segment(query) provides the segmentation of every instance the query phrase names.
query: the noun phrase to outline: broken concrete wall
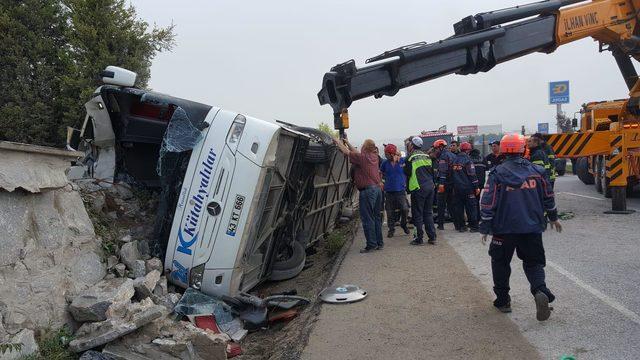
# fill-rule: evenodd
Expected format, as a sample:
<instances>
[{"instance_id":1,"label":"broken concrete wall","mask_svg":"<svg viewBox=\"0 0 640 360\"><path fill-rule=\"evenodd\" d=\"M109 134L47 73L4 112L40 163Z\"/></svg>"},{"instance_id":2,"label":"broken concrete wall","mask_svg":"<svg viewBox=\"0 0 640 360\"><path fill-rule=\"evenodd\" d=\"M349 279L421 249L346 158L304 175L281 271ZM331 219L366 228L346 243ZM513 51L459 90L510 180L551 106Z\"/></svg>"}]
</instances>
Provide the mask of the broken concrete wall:
<instances>
[{"instance_id":1,"label":"broken concrete wall","mask_svg":"<svg viewBox=\"0 0 640 360\"><path fill-rule=\"evenodd\" d=\"M0 254L0 344L24 329L38 329L61 326L70 319L67 310L67 298L74 295L101 280L106 272L101 257L100 242L96 238L93 226L86 211L80 194L67 182L65 172L73 158L80 157L81 153L14 143L0 142L0 216Z\"/></svg>"}]
</instances>

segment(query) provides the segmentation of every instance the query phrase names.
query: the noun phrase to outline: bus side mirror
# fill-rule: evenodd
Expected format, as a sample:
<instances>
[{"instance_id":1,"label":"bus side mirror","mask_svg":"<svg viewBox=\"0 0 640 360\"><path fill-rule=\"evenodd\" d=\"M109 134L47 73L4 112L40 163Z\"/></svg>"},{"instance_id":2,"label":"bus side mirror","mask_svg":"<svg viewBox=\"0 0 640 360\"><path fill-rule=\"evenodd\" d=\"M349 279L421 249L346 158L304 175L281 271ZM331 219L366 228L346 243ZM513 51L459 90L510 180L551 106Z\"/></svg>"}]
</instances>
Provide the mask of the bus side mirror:
<instances>
[{"instance_id":1,"label":"bus side mirror","mask_svg":"<svg viewBox=\"0 0 640 360\"><path fill-rule=\"evenodd\" d=\"M572 126L573 128L577 128L578 126L578 122L577 118L573 118L572 121Z\"/></svg>"}]
</instances>

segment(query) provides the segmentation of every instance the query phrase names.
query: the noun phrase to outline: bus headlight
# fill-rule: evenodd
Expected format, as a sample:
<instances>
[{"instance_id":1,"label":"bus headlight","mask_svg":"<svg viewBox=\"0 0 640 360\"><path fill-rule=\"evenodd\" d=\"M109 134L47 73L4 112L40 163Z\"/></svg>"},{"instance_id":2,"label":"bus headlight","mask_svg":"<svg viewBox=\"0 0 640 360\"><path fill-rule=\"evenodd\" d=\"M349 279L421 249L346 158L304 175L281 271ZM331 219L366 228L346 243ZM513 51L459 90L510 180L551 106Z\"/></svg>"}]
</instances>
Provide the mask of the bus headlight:
<instances>
[{"instance_id":1,"label":"bus headlight","mask_svg":"<svg viewBox=\"0 0 640 360\"><path fill-rule=\"evenodd\" d=\"M235 118L228 133L226 140L227 145L231 148L231 150L235 153L239 142L243 133L246 122L246 118L242 115L238 114Z\"/></svg>"},{"instance_id":2,"label":"bus headlight","mask_svg":"<svg viewBox=\"0 0 640 360\"><path fill-rule=\"evenodd\" d=\"M205 267L205 263L202 264L192 268L190 272L190 274L189 285L195 289L200 290L202 286L203 275Z\"/></svg>"}]
</instances>

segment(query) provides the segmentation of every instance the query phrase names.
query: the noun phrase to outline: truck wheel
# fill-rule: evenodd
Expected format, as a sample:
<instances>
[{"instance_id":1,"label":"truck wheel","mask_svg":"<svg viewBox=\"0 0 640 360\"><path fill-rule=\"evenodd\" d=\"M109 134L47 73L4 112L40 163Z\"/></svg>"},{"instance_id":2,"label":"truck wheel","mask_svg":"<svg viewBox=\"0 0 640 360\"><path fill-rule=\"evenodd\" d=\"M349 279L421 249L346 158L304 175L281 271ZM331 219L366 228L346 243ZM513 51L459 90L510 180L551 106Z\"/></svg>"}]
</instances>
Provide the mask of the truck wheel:
<instances>
[{"instance_id":1,"label":"truck wheel","mask_svg":"<svg viewBox=\"0 0 640 360\"><path fill-rule=\"evenodd\" d=\"M612 196L611 187L609 186L610 182L609 178L607 176L606 163L607 165L607 158L603 156L600 161L600 168L599 177L601 178L602 190L603 195L604 194L605 198L611 198Z\"/></svg>"},{"instance_id":2,"label":"truck wheel","mask_svg":"<svg viewBox=\"0 0 640 360\"><path fill-rule=\"evenodd\" d=\"M598 193L602 193L603 191L602 182L601 169L602 165L602 161L600 157L598 157L596 161L595 168L596 166L595 173L595 187Z\"/></svg>"},{"instance_id":3,"label":"truck wheel","mask_svg":"<svg viewBox=\"0 0 640 360\"><path fill-rule=\"evenodd\" d=\"M273 265L271 274L269 279L273 281L280 281L290 279L298 275L304 267L306 259L306 254L303 245L296 241L294 241L291 250L291 256L285 260L276 261Z\"/></svg>"},{"instance_id":4,"label":"truck wheel","mask_svg":"<svg viewBox=\"0 0 640 360\"><path fill-rule=\"evenodd\" d=\"M589 185L593 185L595 181L594 180L594 176L589 171L589 167L588 158L583 157L576 160L576 168L577 174L579 178L584 184Z\"/></svg>"},{"instance_id":5,"label":"truck wheel","mask_svg":"<svg viewBox=\"0 0 640 360\"><path fill-rule=\"evenodd\" d=\"M567 160L563 158L564 159L555 159L554 162L554 166L556 171L559 176L564 176L566 172L566 168Z\"/></svg>"}]
</instances>

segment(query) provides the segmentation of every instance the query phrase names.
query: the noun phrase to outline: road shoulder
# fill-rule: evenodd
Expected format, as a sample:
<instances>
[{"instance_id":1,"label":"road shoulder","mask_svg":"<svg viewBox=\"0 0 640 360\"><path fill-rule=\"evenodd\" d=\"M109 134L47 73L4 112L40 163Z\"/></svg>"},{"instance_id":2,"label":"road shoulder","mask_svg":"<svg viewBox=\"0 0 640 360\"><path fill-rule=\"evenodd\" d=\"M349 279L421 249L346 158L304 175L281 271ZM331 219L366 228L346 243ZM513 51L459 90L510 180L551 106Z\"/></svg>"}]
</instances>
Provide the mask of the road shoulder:
<instances>
[{"instance_id":1,"label":"road shoulder","mask_svg":"<svg viewBox=\"0 0 640 360\"><path fill-rule=\"evenodd\" d=\"M353 359L440 358L453 355L468 358L512 359L517 358L535 359L540 357L535 348L527 341L509 318L493 309L491 305L492 297L469 271L462 260L451 246L441 239L436 246L411 247L407 236L399 236L386 240L385 250L369 254L360 254L359 249L364 241L360 230L336 277L335 284L356 284L367 290L369 295L364 301L352 304L324 305L303 355L302 359Z\"/></svg>"}]
</instances>

